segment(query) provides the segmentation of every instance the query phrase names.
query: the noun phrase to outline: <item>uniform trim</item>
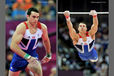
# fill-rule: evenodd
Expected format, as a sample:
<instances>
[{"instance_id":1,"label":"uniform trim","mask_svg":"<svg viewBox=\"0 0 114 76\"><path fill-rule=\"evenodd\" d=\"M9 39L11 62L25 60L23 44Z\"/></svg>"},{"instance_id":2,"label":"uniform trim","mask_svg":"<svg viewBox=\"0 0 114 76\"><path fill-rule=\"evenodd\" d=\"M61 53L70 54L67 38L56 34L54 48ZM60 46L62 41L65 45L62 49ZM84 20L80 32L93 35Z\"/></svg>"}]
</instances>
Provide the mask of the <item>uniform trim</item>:
<instances>
[{"instance_id":1,"label":"uniform trim","mask_svg":"<svg viewBox=\"0 0 114 76\"><path fill-rule=\"evenodd\" d=\"M89 35L87 31L86 33L86 37L89 37ZM78 32L79 37L82 38L82 37Z\"/></svg>"},{"instance_id":2,"label":"uniform trim","mask_svg":"<svg viewBox=\"0 0 114 76\"><path fill-rule=\"evenodd\" d=\"M41 23L39 22L38 21L37 26L40 30L41 28Z\"/></svg>"},{"instance_id":3,"label":"uniform trim","mask_svg":"<svg viewBox=\"0 0 114 76\"><path fill-rule=\"evenodd\" d=\"M86 36L89 37L88 31L87 33L86 31Z\"/></svg>"},{"instance_id":4,"label":"uniform trim","mask_svg":"<svg viewBox=\"0 0 114 76\"><path fill-rule=\"evenodd\" d=\"M37 26L40 30L41 28L41 23L39 22L38 21ZM26 27L27 30L28 28L28 26L26 22L24 22L24 23Z\"/></svg>"},{"instance_id":5,"label":"uniform trim","mask_svg":"<svg viewBox=\"0 0 114 76\"><path fill-rule=\"evenodd\" d=\"M21 41L26 47L29 41L29 39L24 38L23 37Z\"/></svg>"},{"instance_id":6,"label":"uniform trim","mask_svg":"<svg viewBox=\"0 0 114 76\"><path fill-rule=\"evenodd\" d=\"M79 37L82 38L80 34L78 32Z\"/></svg>"},{"instance_id":7,"label":"uniform trim","mask_svg":"<svg viewBox=\"0 0 114 76\"><path fill-rule=\"evenodd\" d=\"M24 22L24 23L26 27L27 30L28 28L28 26L26 22Z\"/></svg>"}]
</instances>

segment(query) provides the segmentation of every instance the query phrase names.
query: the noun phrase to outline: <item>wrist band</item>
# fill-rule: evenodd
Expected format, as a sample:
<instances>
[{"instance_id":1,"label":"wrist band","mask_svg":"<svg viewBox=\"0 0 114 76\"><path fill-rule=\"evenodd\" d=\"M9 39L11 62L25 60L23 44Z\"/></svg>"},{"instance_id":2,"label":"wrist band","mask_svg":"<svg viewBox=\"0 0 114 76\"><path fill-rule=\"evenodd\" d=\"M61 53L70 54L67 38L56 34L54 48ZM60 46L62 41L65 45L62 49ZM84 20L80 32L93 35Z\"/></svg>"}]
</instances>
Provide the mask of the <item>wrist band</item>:
<instances>
[{"instance_id":1,"label":"wrist band","mask_svg":"<svg viewBox=\"0 0 114 76\"><path fill-rule=\"evenodd\" d=\"M49 59L51 59L51 53L47 53L46 57Z\"/></svg>"},{"instance_id":2,"label":"wrist band","mask_svg":"<svg viewBox=\"0 0 114 76\"><path fill-rule=\"evenodd\" d=\"M93 17L97 17L97 15L93 15Z\"/></svg>"},{"instance_id":3,"label":"wrist band","mask_svg":"<svg viewBox=\"0 0 114 76\"><path fill-rule=\"evenodd\" d=\"M70 16L65 16L66 20L70 20Z\"/></svg>"},{"instance_id":4,"label":"wrist band","mask_svg":"<svg viewBox=\"0 0 114 76\"><path fill-rule=\"evenodd\" d=\"M24 56L25 59L29 59L31 56L30 55L26 53Z\"/></svg>"},{"instance_id":5,"label":"wrist band","mask_svg":"<svg viewBox=\"0 0 114 76\"><path fill-rule=\"evenodd\" d=\"M47 53L46 57L47 55L47 57L51 57L51 53Z\"/></svg>"},{"instance_id":6,"label":"wrist band","mask_svg":"<svg viewBox=\"0 0 114 76\"><path fill-rule=\"evenodd\" d=\"M65 16L67 20L70 16Z\"/></svg>"}]
</instances>

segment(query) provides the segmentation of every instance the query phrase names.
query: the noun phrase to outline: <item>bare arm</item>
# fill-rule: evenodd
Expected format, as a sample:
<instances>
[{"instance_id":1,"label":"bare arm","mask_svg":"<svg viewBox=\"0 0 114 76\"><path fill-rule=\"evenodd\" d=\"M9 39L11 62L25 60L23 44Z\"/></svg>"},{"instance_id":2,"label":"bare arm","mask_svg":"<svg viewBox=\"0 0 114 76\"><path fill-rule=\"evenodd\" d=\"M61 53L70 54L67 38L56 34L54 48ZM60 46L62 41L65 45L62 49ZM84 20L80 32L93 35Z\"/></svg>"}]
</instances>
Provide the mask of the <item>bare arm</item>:
<instances>
[{"instance_id":1,"label":"bare arm","mask_svg":"<svg viewBox=\"0 0 114 76\"><path fill-rule=\"evenodd\" d=\"M75 29L74 29L70 19L70 15L69 11L65 11L64 13L65 19L66 17L66 22L69 30L69 34L71 38L73 41L77 39L78 37L77 33L76 33Z\"/></svg>"},{"instance_id":2,"label":"bare arm","mask_svg":"<svg viewBox=\"0 0 114 76\"><path fill-rule=\"evenodd\" d=\"M42 24L42 29L43 33L42 38L44 46L46 51L46 55L42 60L41 62L44 63L46 63L50 61L51 57L51 50L50 41L48 35L48 33L46 25Z\"/></svg>"},{"instance_id":3,"label":"bare arm","mask_svg":"<svg viewBox=\"0 0 114 76\"><path fill-rule=\"evenodd\" d=\"M48 33L46 25L42 24L43 35L42 36L43 43L46 50L46 53L49 54L51 53L51 49L50 42L48 35Z\"/></svg>"},{"instance_id":4,"label":"bare arm","mask_svg":"<svg viewBox=\"0 0 114 76\"><path fill-rule=\"evenodd\" d=\"M25 53L26 54L24 51L23 52L19 46L18 46L22 39L25 32L26 28L23 23L22 23L18 25L15 32L14 33L12 37L11 45L10 46L11 50L20 56L24 58Z\"/></svg>"},{"instance_id":5,"label":"bare arm","mask_svg":"<svg viewBox=\"0 0 114 76\"><path fill-rule=\"evenodd\" d=\"M92 37L93 34L94 36L96 32L97 32L98 28L98 20L97 16L96 11L92 11L90 13L92 12L93 14L92 13L93 19L93 25L92 25L90 30L89 33ZM95 12L95 14L93 13Z\"/></svg>"}]
</instances>

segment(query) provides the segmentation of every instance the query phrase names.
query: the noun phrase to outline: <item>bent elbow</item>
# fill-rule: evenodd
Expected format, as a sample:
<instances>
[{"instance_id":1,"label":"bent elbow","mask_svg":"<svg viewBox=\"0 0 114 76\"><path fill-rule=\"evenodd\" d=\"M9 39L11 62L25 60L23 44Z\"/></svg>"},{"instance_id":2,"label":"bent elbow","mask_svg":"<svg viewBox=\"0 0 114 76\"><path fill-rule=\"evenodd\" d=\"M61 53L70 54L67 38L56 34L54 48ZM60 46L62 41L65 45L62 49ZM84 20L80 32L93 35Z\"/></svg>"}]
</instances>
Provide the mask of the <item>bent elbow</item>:
<instances>
[{"instance_id":1,"label":"bent elbow","mask_svg":"<svg viewBox=\"0 0 114 76\"><path fill-rule=\"evenodd\" d=\"M14 49L14 45L15 44L11 43L10 48L13 52Z\"/></svg>"}]
</instances>

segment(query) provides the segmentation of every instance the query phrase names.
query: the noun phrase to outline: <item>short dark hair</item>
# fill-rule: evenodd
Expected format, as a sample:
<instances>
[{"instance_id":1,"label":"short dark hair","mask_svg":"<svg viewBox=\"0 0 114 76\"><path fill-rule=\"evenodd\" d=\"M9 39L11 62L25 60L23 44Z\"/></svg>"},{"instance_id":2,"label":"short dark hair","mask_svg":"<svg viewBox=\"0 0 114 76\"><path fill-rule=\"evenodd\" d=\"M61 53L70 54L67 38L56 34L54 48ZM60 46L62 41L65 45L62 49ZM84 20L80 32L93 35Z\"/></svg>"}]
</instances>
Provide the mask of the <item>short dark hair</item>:
<instances>
[{"instance_id":1,"label":"short dark hair","mask_svg":"<svg viewBox=\"0 0 114 76\"><path fill-rule=\"evenodd\" d=\"M35 8L31 7L33 8L29 8L27 11L27 15L31 15L32 10L33 11L39 13L39 11Z\"/></svg>"}]
</instances>

